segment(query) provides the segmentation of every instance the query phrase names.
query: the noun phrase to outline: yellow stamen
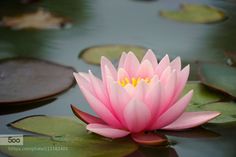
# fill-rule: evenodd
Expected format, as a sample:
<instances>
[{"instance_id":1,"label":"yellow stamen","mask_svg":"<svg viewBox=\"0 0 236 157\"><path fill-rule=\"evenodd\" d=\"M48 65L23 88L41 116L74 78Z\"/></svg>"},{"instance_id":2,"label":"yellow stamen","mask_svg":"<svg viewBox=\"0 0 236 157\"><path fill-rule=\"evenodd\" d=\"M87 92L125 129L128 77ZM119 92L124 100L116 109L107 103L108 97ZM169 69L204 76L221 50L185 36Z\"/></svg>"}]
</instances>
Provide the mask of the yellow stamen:
<instances>
[{"instance_id":1,"label":"yellow stamen","mask_svg":"<svg viewBox=\"0 0 236 157\"><path fill-rule=\"evenodd\" d=\"M124 87L128 84L130 84L134 86L135 87L136 87L142 79L143 81L144 79L145 83L150 83L151 80L148 78L142 78L140 77L136 78L132 77L131 80L129 78L125 78L121 80L118 81L119 84L123 87Z\"/></svg>"}]
</instances>

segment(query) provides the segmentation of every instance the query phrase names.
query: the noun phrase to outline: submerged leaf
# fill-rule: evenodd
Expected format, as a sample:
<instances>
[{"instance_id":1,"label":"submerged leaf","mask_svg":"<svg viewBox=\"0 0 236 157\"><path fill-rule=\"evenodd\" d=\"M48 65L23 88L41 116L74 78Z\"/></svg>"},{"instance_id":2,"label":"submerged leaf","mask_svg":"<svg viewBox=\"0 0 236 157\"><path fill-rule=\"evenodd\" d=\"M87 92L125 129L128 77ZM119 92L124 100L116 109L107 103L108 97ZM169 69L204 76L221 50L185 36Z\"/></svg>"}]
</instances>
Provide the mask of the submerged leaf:
<instances>
[{"instance_id":1,"label":"submerged leaf","mask_svg":"<svg viewBox=\"0 0 236 157\"><path fill-rule=\"evenodd\" d=\"M79 54L79 58L81 58L86 62L90 64L94 64L99 65L101 57L104 56L108 58L110 60L118 60L123 52L127 52L131 51L140 59L143 57L146 50L147 49L139 46L127 45L99 45L101 46L96 46L88 48L84 50Z\"/></svg>"},{"instance_id":2,"label":"submerged leaf","mask_svg":"<svg viewBox=\"0 0 236 157\"><path fill-rule=\"evenodd\" d=\"M29 103L44 100L52 97L68 89L74 84L74 80L72 75L73 71L75 71L72 67L68 67L50 62L42 60L29 58L15 58L11 59L5 59L0 61L0 105L4 105L20 103Z\"/></svg>"},{"instance_id":3,"label":"submerged leaf","mask_svg":"<svg viewBox=\"0 0 236 157\"><path fill-rule=\"evenodd\" d=\"M216 8L210 6L198 4L182 4L180 10L178 11L161 11L160 14L162 16L169 19L178 21L182 22L201 23L211 23L219 21L221 21L227 18L223 11L220 10Z\"/></svg>"},{"instance_id":4,"label":"submerged leaf","mask_svg":"<svg viewBox=\"0 0 236 157\"><path fill-rule=\"evenodd\" d=\"M9 27L15 29L26 29L30 28L39 29L56 29L70 25L70 21L69 20L62 17L56 16L49 12L42 9L38 9L38 11L30 13L28 13L18 16L12 17L8 17L6 16L2 18L1 24L6 27Z\"/></svg>"},{"instance_id":5,"label":"submerged leaf","mask_svg":"<svg viewBox=\"0 0 236 157\"><path fill-rule=\"evenodd\" d=\"M202 83L210 87L217 89L230 95L234 97L236 97L236 68L231 67L226 65L221 64L217 64L203 63L205 64L201 64L199 69L200 77Z\"/></svg>"}]
</instances>

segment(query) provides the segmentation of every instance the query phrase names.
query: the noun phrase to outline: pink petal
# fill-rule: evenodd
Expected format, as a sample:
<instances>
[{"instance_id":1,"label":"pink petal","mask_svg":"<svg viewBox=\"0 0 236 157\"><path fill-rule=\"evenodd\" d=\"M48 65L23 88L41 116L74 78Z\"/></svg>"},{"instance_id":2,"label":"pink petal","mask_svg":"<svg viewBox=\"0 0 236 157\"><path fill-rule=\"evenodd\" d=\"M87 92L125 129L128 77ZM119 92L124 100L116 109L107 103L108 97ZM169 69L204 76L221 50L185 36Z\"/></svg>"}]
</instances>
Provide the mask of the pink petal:
<instances>
[{"instance_id":1,"label":"pink petal","mask_svg":"<svg viewBox=\"0 0 236 157\"><path fill-rule=\"evenodd\" d=\"M186 107L189 103L192 97L193 91L194 90L191 90L184 96L179 100L171 107L158 118L156 120L150 128L151 130L155 130L163 127L170 124L182 115Z\"/></svg>"},{"instance_id":2,"label":"pink petal","mask_svg":"<svg viewBox=\"0 0 236 157\"><path fill-rule=\"evenodd\" d=\"M138 100L140 100L144 102L145 96L147 92L148 86L148 84L143 80L141 80L136 87L135 92L133 97Z\"/></svg>"},{"instance_id":3,"label":"pink petal","mask_svg":"<svg viewBox=\"0 0 236 157\"><path fill-rule=\"evenodd\" d=\"M130 78L128 74L123 68L119 68L118 73L118 77L117 75L118 78L116 79L120 81L125 79L127 78L128 80Z\"/></svg>"},{"instance_id":4,"label":"pink petal","mask_svg":"<svg viewBox=\"0 0 236 157\"><path fill-rule=\"evenodd\" d=\"M124 124L124 120L123 113L124 109L130 100L130 96L123 87L122 87L116 82L115 82L111 79L109 79L109 83L108 88L109 94L111 105L112 108L117 118Z\"/></svg>"},{"instance_id":5,"label":"pink petal","mask_svg":"<svg viewBox=\"0 0 236 157\"><path fill-rule=\"evenodd\" d=\"M103 85L103 82L99 79L93 75L91 71L89 71L89 73L91 84L93 88L93 92L94 91L97 98L105 105L106 105L106 107L110 109L109 100L107 93Z\"/></svg>"},{"instance_id":6,"label":"pink petal","mask_svg":"<svg viewBox=\"0 0 236 157\"><path fill-rule=\"evenodd\" d=\"M172 101L175 90L176 84L176 71L174 71L168 75L166 79L166 83L161 82L162 87L161 98L161 108L160 113L164 112L165 111L169 108L170 104L171 100Z\"/></svg>"},{"instance_id":7,"label":"pink petal","mask_svg":"<svg viewBox=\"0 0 236 157\"><path fill-rule=\"evenodd\" d=\"M198 126L203 124L207 122L220 115L220 112L208 111L205 111L201 112L186 112L181 115L178 119L167 126L161 129L168 130L181 130L190 128Z\"/></svg>"},{"instance_id":8,"label":"pink petal","mask_svg":"<svg viewBox=\"0 0 236 157\"><path fill-rule=\"evenodd\" d=\"M105 124L105 122L99 118L94 116L82 111L75 107L76 106L71 105L71 108L73 112L77 117L83 121L88 124L89 123L94 123Z\"/></svg>"},{"instance_id":9,"label":"pink petal","mask_svg":"<svg viewBox=\"0 0 236 157\"><path fill-rule=\"evenodd\" d=\"M190 70L190 66L188 64L183 70L178 73L177 74L177 83L175 91L175 96L174 94L171 104L172 102L172 104L176 102L176 101L180 96L187 82Z\"/></svg>"},{"instance_id":10,"label":"pink petal","mask_svg":"<svg viewBox=\"0 0 236 157\"><path fill-rule=\"evenodd\" d=\"M149 78L153 76L154 72L153 66L152 65L150 61L146 60L144 60L139 67L138 71L137 72L137 77L145 78Z\"/></svg>"},{"instance_id":11,"label":"pink petal","mask_svg":"<svg viewBox=\"0 0 236 157\"><path fill-rule=\"evenodd\" d=\"M154 70L157 66L157 61L156 57L154 53L151 49L148 49L148 50L143 58L141 63L146 60L149 60L151 63Z\"/></svg>"},{"instance_id":12,"label":"pink petal","mask_svg":"<svg viewBox=\"0 0 236 157\"><path fill-rule=\"evenodd\" d=\"M162 72L168 67L170 63L169 56L167 55L165 55L159 63L155 70L158 76L161 76Z\"/></svg>"},{"instance_id":13,"label":"pink petal","mask_svg":"<svg viewBox=\"0 0 236 157\"><path fill-rule=\"evenodd\" d=\"M166 137L162 135L160 135L153 133L146 133L148 134L142 133L135 133L137 134L132 134L132 137L134 141L141 144L150 145L164 145L168 143L168 141Z\"/></svg>"},{"instance_id":14,"label":"pink petal","mask_svg":"<svg viewBox=\"0 0 236 157\"><path fill-rule=\"evenodd\" d=\"M77 83L79 86L79 87L83 87L87 89L93 94L94 94L94 92L91 86L89 85L91 84L90 80L85 79L82 75L81 77L81 73L76 73L74 72L73 74L75 78Z\"/></svg>"},{"instance_id":15,"label":"pink petal","mask_svg":"<svg viewBox=\"0 0 236 157\"><path fill-rule=\"evenodd\" d=\"M136 72L138 68L140 63L139 62L139 61L136 56L135 56L133 52L129 52L126 57L124 64L124 68L127 72L131 78L136 76Z\"/></svg>"},{"instance_id":16,"label":"pink petal","mask_svg":"<svg viewBox=\"0 0 236 157\"><path fill-rule=\"evenodd\" d=\"M170 67L171 65L172 69L176 69L176 70L178 73L181 69L181 61L180 57L176 57L170 64Z\"/></svg>"},{"instance_id":17,"label":"pink petal","mask_svg":"<svg viewBox=\"0 0 236 157\"><path fill-rule=\"evenodd\" d=\"M160 77L160 80L162 84L167 84L168 83L168 79L172 72L172 70L170 66L167 66L166 68L162 73Z\"/></svg>"},{"instance_id":18,"label":"pink petal","mask_svg":"<svg viewBox=\"0 0 236 157\"><path fill-rule=\"evenodd\" d=\"M108 68L110 73L109 74L115 81L117 77L117 73L116 70L111 62L106 57L102 56L101 59L101 69L102 77L103 81L106 81L106 78L108 74L106 71L107 71L106 68L106 67Z\"/></svg>"},{"instance_id":19,"label":"pink petal","mask_svg":"<svg viewBox=\"0 0 236 157\"><path fill-rule=\"evenodd\" d=\"M80 88L86 99L87 100L91 107L100 118L108 124L112 126L117 128L121 128L123 127L119 121L107 107L100 101L94 96L86 89L84 87L80 87Z\"/></svg>"},{"instance_id":20,"label":"pink petal","mask_svg":"<svg viewBox=\"0 0 236 157\"><path fill-rule=\"evenodd\" d=\"M157 113L159 109L160 105L161 93L161 89L160 82L158 81L154 83L153 84L148 90L145 97L145 101L144 101L147 105L150 110L152 114L152 116L153 118L156 114L157 116Z\"/></svg>"},{"instance_id":21,"label":"pink petal","mask_svg":"<svg viewBox=\"0 0 236 157\"><path fill-rule=\"evenodd\" d=\"M131 97L133 97L135 92L135 87L133 85L129 84L128 84L124 87L127 92L130 96Z\"/></svg>"},{"instance_id":22,"label":"pink petal","mask_svg":"<svg viewBox=\"0 0 236 157\"><path fill-rule=\"evenodd\" d=\"M124 52L123 52L120 58L119 62L118 69L121 68L125 67L124 66L124 64L127 54Z\"/></svg>"},{"instance_id":23,"label":"pink petal","mask_svg":"<svg viewBox=\"0 0 236 157\"><path fill-rule=\"evenodd\" d=\"M132 99L126 107L124 111L124 118L126 122L127 126L131 133L132 132L139 132L144 130L147 125L148 125L151 118L151 114L150 111L143 102L140 101L135 99Z\"/></svg>"},{"instance_id":24,"label":"pink petal","mask_svg":"<svg viewBox=\"0 0 236 157\"><path fill-rule=\"evenodd\" d=\"M112 138L112 139L119 138L126 136L131 132L128 132L128 131L115 128L113 128L107 125L99 124L93 123L95 124L88 124L86 128L88 130L95 133L105 137Z\"/></svg>"}]
</instances>

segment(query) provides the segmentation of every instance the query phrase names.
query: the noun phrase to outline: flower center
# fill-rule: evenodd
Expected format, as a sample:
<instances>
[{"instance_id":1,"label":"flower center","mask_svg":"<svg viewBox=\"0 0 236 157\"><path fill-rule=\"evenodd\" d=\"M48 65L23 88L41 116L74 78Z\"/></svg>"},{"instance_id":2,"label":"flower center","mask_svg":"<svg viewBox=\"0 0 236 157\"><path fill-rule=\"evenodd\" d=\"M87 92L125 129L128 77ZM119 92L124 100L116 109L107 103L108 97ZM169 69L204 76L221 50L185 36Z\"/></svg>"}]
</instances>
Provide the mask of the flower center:
<instances>
[{"instance_id":1,"label":"flower center","mask_svg":"<svg viewBox=\"0 0 236 157\"><path fill-rule=\"evenodd\" d=\"M130 84L134 86L135 88L141 80L143 80L147 83L149 83L151 80L148 78L140 78L142 77L135 78L133 77L130 79L126 77L126 78L123 79L118 81L119 84L123 87L124 87L128 84Z\"/></svg>"}]
</instances>

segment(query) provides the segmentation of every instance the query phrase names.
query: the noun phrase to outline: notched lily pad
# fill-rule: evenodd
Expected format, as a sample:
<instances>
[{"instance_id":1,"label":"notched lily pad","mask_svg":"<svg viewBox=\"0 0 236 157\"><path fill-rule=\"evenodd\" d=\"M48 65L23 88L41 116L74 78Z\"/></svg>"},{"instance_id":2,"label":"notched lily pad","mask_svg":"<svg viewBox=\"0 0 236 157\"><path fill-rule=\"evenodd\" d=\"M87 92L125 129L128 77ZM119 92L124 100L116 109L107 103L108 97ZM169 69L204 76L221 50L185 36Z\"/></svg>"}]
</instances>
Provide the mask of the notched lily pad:
<instances>
[{"instance_id":1,"label":"notched lily pad","mask_svg":"<svg viewBox=\"0 0 236 157\"><path fill-rule=\"evenodd\" d=\"M12 146L14 147L6 146L0 146L0 151L10 156L15 157L33 157L31 156L39 157L43 157L47 156L52 157L56 156L61 157L59 156L66 157L64 156L77 157L91 156L104 157L109 157L111 156L118 157L127 155L137 150L137 145L129 139L127 138L115 140L109 140L101 137L94 134L89 134L86 130L84 125L79 122L81 121L66 117L34 116L30 117L27 117L16 121L10 124L12 127L23 130L35 133L44 135L48 135L50 137L42 137L38 136L30 137L24 137L24 145L20 146ZM18 149L23 151L15 151L12 149ZM34 151L29 151L32 149L38 149Z\"/></svg>"},{"instance_id":2,"label":"notched lily pad","mask_svg":"<svg viewBox=\"0 0 236 157\"><path fill-rule=\"evenodd\" d=\"M220 10L217 8L206 5L196 4L182 4L180 10L176 11L161 11L160 14L162 16L169 19L182 22L199 23L213 23L225 20L227 17L224 12Z\"/></svg>"},{"instance_id":3,"label":"notched lily pad","mask_svg":"<svg viewBox=\"0 0 236 157\"><path fill-rule=\"evenodd\" d=\"M96 46L85 49L79 54L79 58L83 59L86 62L90 64L92 64L99 65L101 57L104 56L111 60L118 60L123 52L127 52L131 51L140 59L143 57L147 49L143 47L130 45L99 45L101 46Z\"/></svg>"},{"instance_id":4,"label":"notched lily pad","mask_svg":"<svg viewBox=\"0 0 236 157\"><path fill-rule=\"evenodd\" d=\"M74 70L73 68L64 66L50 62L42 60L29 58L14 58L10 59L5 59L0 61L0 105L14 104L23 103L29 103L43 100L51 98L56 95L70 88L74 83L74 79L72 74Z\"/></svg>"},{"instance_id":5,"label":"notched lily pad","mask_svg":"<svg viewBox=\"0 0 236 157\"><path fill-rule=\"evenodd\" d=\"M43 9L39 9L35 12L30 13L26 13L18 16L13 17L9 17L7 16L3 17L1 21L1 25L5 27L10 27L10 28L19 30L20 29L27 29L31 28L36 29L55 29L68 27L71 25L71 21L63 17L57 16Z\"/></svg>"},{"instance_id":6,"label":"notched lily pad","mask_svg":"<svg viewBox=\"0 0 236 157\"><path fill-rule=\"evenodd\" d=\"M199 67L199 73L202 83L210 87L217 89L230 95L234 97L236 97L236 68L231 67L226 65L220 64L202 63Z\"/></svg>"}]
</instances>

